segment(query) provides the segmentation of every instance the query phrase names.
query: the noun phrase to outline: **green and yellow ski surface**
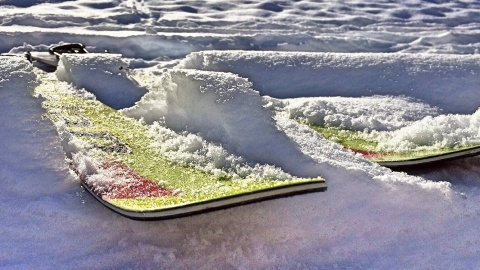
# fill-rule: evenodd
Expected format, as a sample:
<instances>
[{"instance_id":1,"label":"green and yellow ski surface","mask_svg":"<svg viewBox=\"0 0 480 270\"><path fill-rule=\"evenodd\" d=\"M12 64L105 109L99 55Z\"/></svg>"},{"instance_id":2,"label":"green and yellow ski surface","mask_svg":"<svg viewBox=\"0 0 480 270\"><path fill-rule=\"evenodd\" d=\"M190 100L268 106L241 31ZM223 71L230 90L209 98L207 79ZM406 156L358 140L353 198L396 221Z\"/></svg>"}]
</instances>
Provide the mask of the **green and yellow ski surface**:
<instances>
[{"instance_id":1,"label":"green and yellow ski surface","mask_svg":"<svg viewBox=\"0 0 480 270\"><path fill-rule=\"evenodd\" d=\"M448 147L436 149L425 149L409 151L396 152L376 151L378 142L373 139L366 136L359 131L354 131L328 127L329 128L312 125L308 125L313 129L319 133L325 138L341 145L348 149L360 154L367 159L389 168L401 168L419 166L469 157L480 155L480 145L476 145L457 147Z\"/></svg>"},{"instance_id":2,"label":"green and yellow ski surface","mask_svg":"<svg viewBox=\"0 0 480 270\"><path fill-rule=\"evenodd\" d=\"M43 106L46 110L46 116L55 123L62 141L62 145L71 163L71 168L79 177L83 186L98 200L110 209L124 216L139 220L150 220L165 219L190 215L259 201L305 193L327 190L325 180L321 178L295 178L286 180L264 179L248 179L219 176L191 167L178 164L170 161L152 148L153 139L147 135L148 126L136 119L131 118L101 103L87 94L74 92L72 86L46 76L35 90L35 94L43 99Z\"/></svg>"}]
</instances>

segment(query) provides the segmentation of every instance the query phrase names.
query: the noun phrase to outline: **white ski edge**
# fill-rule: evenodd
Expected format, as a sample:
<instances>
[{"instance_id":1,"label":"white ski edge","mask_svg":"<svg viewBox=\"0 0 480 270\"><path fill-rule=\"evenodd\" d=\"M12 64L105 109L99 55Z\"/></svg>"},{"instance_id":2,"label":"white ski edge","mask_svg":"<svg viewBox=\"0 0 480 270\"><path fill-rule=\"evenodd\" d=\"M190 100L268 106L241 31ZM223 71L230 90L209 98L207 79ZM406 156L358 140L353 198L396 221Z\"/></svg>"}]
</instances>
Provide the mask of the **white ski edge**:
<instances>
[{"instance_id":1,"label":"white ski edge","mask_svg":"<svg viewBox=\"0 0 480 270\"><path fill-rule=\"evenodd\" d=\"M136 220L156 220L169 219L188 216L243 205L262 201L314 192L321 192L327 190L327 184L323 181L294 184L290 186L283 186L240 194L204 201L202 202L190 203L158 210L146 211L131 211L120 208L102 199L96 194L82 181L81 182L83 187L92 195L105 206L111 210L125 217Z\"/></svg>"},{"instance_id":2,"label":"white ski edge","mask_svg":"<svg viewBox=\"0 0 480 270\"><path fill-rule=\"evenodd\" d=\"M457 151L439 155L419 158L401 161L377 161L377 163L383 166L394 169L398 168L419 166L439 162L449 161L457 159L461 159L475 156L480 155L480 146L476 147Z\"/></svg>"}]
</instances>

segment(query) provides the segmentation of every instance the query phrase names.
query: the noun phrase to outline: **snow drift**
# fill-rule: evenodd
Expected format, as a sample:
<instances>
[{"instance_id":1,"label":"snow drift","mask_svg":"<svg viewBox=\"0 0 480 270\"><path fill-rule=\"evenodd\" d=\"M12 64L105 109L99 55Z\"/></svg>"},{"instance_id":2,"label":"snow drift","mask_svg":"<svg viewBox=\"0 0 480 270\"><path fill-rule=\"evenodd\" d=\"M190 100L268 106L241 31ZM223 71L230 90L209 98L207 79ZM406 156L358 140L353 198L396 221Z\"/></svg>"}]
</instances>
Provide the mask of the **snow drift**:
<instances>
[{"instance_id":1,"label":"snow drift","mask_svg":"<svg viewBox=\"0 0 480 270\"><path fill-rule=\"evenodd\" d=\"M248 79L253 83L253 87L263 95L281 98L324 96L333 96L356 97L379 95L402 95L422 100L432 106L436 106L449 113L473 113L480 105L480 100L471 97L476 95L480 87L480 55L405 54L401 53L394 54L380 53L324 53L290 52L234 51L204 51L192 53L179 63L178 68L186 68L215 71L231 72Z\"/></svg>"},{"instance_id":2,"label":"snow drift","mask_svg":"<svg viewBox=\"0 0 480 270\"><path fill-rule=\"evenodd\" d=\"M275 165L294 175L302 177L313 177L320 176L321 171L313 160L302 153L294 143L281 131L277 128L271 111L263 107L264 103L258 92L251 89L252 85L248 80L229 73L214 72L191 70L173 70L165 73L158 81L158 85L142 98L134 107L123 110L127 115L143 119L150 124L156 121L162 121L168 127L176 131L187 131L199 135L207 140L220 143L229 151L244 157L253 162Z\"/></svg>"}]
</instances>

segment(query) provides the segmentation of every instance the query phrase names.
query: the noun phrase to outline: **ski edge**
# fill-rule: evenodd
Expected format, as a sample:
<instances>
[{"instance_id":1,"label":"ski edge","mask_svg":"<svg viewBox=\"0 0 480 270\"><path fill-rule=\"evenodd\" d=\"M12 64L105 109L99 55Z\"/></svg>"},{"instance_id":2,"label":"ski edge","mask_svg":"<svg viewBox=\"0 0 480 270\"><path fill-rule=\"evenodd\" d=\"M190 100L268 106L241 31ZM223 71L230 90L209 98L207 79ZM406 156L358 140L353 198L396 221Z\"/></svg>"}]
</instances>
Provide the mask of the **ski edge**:
<instances>
[{"instance_id":1,"label":"ski edge","mask_svg":"<svg viewBox=\"0 0 480 270\"><path fill-rule=\"evenodd\" d=\"M82 186L97 200L112 211L123 216L134 220L145 221L150 221L171 219L190 216L210 212L234 207L269 200L275 199L316 192L323 192L327 190L327 184L323 180L314 182L301 183L288 186L283 186L260 190L206 201L186 204L163 209L146 211L130 211L116 206L104 200L92 191L85 182L81 181Z\"/></svg>"},{"instance_id":2,"label":"ski edge","mask_svg":"<svg viewBox=\"0 0 480 270\"><path fill-rule=\"evenodd\" d=\"M393 169L399 169L413 167L417 167L436 163L445 162L461 159L472 157L480 155L480 145L475 147L446 153L439 155L429 156L412 159L400 161L371 161L377 163L385 167Z\"/></svg>"}]
</instances>

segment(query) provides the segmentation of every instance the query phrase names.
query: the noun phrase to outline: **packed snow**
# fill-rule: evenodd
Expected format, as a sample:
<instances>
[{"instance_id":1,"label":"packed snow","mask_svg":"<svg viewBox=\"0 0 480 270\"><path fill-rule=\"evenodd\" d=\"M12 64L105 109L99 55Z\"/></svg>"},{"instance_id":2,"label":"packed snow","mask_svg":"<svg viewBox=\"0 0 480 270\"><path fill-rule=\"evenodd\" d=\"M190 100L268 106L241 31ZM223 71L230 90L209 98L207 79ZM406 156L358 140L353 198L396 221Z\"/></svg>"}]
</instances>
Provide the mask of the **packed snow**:
<instances>
[{"instance_id":1,"label":"packed snow","mask_svg":"<svg viewBox=\"0 0 480 270\"><path fill-rule=\"evenodd\" d=\"M409 143L446 145L480 141L479 100L480 4L475 1L287 1L205 1L115 0L91 1L0 0L0 52L18 56L0 56L0 179L2 183L0 206L4 214L0 222L0 269L40 269L65 268L110 269L114 268L169 269L472 269L480 268L480 234L477 228L480 221L480 158L471 158L397 173L368 161L325 139L294 118L304 118L312 123L364 130L375 130L390 138L388 147L410 147ZM41 105L42 97L33 95L34 88L47 77L62 80L62 84L80 91L91 91L99 100L149 124L150 135L160 141L155 147L173 161L223 173L257 173L265 175L321 175L327 180L328 191L258 203L174 220L142 222L127 219L109 211L80 187L80 180L70 171L56 126L45 117ZM25 51L45 51L52 45L66 42L83 42L92 55L61 57L58 72L45 75L22 58Z\"/></svg>"}]
</instances>

